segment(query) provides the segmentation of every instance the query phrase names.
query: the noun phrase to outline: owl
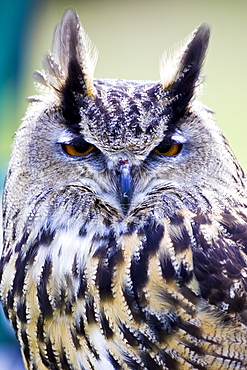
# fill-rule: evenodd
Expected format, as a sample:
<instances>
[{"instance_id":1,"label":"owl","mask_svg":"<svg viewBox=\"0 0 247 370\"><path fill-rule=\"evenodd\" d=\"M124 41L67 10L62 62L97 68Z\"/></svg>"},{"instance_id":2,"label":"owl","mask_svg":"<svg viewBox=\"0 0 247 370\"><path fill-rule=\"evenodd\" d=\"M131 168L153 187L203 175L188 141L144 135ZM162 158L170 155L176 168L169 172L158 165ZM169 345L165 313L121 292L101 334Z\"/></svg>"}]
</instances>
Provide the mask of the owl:
<instances>
[{"instance_id":1,"label":"owl","mask_svg":"<svg viewBox=\"0 0 247 370\"><path fill-rule=\"evenodd\" d=\"M247 225L246 176L214 121L211 110L198 101L197 96L202 82L201 71L209 39L209 27L204 24L198 27L175 56L162 61L160 81L144 81L97 79L93 77L96 54L74 11L68 10L55 32L52 52L44 57L44 71L35 73L36 84L43 94L30 98L30 106L16 135L5 186L3 204L4 245L0 268L0 295L5 312L13 327L20 344L26 370L114 370L118 369L147 370L184 370L191 369L230 370L247 368Z\"/></svg>"}]
</instances>

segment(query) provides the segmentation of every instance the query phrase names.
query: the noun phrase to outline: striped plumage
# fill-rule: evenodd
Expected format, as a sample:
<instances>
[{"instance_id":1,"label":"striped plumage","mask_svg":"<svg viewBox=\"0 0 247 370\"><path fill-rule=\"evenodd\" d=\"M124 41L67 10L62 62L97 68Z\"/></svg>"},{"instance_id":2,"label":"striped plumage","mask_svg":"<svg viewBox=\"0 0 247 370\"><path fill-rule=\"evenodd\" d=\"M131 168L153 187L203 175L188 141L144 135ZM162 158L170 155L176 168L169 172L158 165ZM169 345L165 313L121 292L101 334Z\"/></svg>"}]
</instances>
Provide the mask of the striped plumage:
<instances>
[{"instance_id":1,"label":"striped plumage","mask_svg":"<svg viewBox=\"0 0 247 370\"><path fill-rule=\"evenodd\" d=\"M31 370L134 369L184 369L247 369L246 292L247 276L246 177L212 118L211 112L194 98L209 36L208 26L203 25L194 32L174 66L174 70L167 75L163 66L161 82L93 79L95 58L75 13L68 10L56 31L52 53L45 56L43 73L36 72L36 79L45 91L43 95L31 99L30 107L16 136L5 187L3 212L4 224L4 248L1 263L1 298L5 311L15 330L21 346L26 367Z\"/></svg>"}]
</instances>

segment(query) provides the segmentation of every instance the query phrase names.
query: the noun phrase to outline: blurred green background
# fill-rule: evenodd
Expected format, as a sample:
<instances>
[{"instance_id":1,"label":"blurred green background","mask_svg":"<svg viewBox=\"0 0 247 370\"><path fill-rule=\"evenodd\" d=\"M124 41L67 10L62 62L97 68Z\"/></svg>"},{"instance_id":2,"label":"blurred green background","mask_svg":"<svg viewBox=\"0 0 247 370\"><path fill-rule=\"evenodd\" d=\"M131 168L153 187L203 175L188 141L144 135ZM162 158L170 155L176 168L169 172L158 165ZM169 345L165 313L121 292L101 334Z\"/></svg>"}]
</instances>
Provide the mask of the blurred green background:
<instances>
[{"instance_id":1,"label":"blurred green background","mask_svg":"<svg viewBox=\"0 0 247 370\"><path fill-rule=\"evenodd\" d=\"M0 0L0 43L1 47L0 64L0 184L2 188L11 148L12 138L27 107L26 97L36 93L32 81L33 70L42 68L41 58L51 46L54 27L59 21L66 8L74 8L78 11L82 24L99 50L99 58L94 77L101 77L135 79L159 79L159 61L164 50L173 50L174 46L203 22L209 23L212 33L204 70L206 81L204 94L201 99L216 112L215 118L244 169L247 170L247 143L246 139L247 129L246 115L247 95L246 91L247 81L247 0L87 0L18 0L14 1ZM15 346L11 332L2 317L2 326L0 330L0 370L21 370L21 366L13 354ZM11 348L11 354L8 359L6 348Z\"/></svg>"}]
</instances>

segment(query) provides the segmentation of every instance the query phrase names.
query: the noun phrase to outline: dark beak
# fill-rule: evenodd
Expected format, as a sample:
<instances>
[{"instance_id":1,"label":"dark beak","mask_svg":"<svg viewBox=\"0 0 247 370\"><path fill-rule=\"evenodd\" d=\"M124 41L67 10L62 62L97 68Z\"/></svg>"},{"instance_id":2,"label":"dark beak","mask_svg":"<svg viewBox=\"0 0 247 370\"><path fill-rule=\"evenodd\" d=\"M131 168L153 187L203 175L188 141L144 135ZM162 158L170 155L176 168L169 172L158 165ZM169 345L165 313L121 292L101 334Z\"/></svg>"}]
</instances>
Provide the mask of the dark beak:
<instances>
[{"instance_id":1,"label":"dark beak","mask_svg":"<svg viewBox=\"0 0 247 370\"><path fill-rule=\"evenodd\" d=\"M121 205L124 212L127 213L128 209L129 209L132 193L132 184L131 167L128 162L128 160L120 160L119 163L120 164L119 171L119 181L120 199Z\"/></svg>"}]
</instances>

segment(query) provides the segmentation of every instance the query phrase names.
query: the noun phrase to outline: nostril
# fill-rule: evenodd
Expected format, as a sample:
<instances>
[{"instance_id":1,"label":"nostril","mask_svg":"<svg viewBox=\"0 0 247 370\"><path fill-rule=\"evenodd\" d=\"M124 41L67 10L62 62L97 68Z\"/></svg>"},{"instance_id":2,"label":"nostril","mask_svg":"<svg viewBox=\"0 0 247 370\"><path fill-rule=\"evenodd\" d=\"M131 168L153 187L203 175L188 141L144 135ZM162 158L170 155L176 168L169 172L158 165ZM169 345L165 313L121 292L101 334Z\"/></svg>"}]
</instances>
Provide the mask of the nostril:
<instances>
[{"instance_id":1,"label":"nostril","mask_svg":"<svg viewBox=\"0 0 247 370\"><path fill-rule=\"evenodd\" d=\"M129 160L128 159L124 159L120 158L119 161L119 165L122 166L128 164Z\"/></svg>"},{"instance_id":2,"label":"nostril","mask_svg":"<svg viewBox=\"0 0 247 370\"><path fill-rule=\"evenodd\" d=\"M129 167L129 160L127 159L119 158L118 163L118 165L116 169L115 170L115 174L118 176L122 175L121 176L122 178L123 173L125 173L127 168L129 169L130 165Z\"/></svg>"}]
</instances>

